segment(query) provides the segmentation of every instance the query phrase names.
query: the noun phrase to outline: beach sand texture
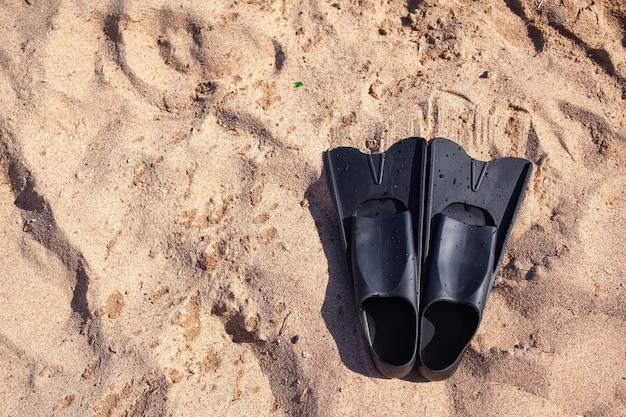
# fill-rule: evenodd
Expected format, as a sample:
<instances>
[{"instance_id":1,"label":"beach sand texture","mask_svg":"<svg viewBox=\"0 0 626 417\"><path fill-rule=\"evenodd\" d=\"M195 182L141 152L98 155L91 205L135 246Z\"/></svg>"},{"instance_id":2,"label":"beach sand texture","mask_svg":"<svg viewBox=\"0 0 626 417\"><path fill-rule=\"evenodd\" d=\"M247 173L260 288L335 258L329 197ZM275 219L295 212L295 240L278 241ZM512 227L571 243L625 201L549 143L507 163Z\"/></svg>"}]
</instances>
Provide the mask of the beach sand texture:
<instances>
[{"instance_id":1,"label":"beach sand texture","mask_svg":"<svg viewBox=\"0 0 626 417\"><path fill-rule=\"evenodd\" d=\"M395 416L626 416L626 4L619 0L504 0L492 1L378 0L78 1L1 1L0 28L0 400L2 416ZM525 157L535 168L481 325L457 373L447 381L427 383L415 372L402 380L383 379L373 367L357 317L354 297L321 155L339 145L376 153L409 136L446 137L460 143L474 158Z\"/></svg>"}]
</instances>

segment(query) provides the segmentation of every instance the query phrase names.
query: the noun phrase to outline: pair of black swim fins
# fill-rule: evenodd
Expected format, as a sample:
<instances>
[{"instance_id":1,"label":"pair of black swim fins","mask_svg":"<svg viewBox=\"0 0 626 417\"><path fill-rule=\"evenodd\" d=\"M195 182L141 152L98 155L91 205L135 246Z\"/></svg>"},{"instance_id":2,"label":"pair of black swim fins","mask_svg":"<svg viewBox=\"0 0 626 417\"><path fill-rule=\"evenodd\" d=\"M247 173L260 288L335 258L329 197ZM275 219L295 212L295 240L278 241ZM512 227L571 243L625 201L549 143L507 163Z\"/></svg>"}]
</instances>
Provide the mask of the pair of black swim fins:
<instances>
[{"instance_id":1,"label":"pair of black swim fins","mask_svg":"<svg viewBox=\"0 0 626 417\"><path fill-rule=\"evenodd\" d=\"M508 157L485 162L470 158L462 147L447 139L437 138L427 143L423 138L408 138L397 143L381 154L365 154L347 146L326 152L327 170L339 217L344 245L352 275L360 320L376 367L384 376L400 378L408 374L416 365L423 376L432 381L448 378L455 372L480 323L483 310L503 256L505 247L532 171L532 164L525 159Z\"/></svg>"}]
</instances>

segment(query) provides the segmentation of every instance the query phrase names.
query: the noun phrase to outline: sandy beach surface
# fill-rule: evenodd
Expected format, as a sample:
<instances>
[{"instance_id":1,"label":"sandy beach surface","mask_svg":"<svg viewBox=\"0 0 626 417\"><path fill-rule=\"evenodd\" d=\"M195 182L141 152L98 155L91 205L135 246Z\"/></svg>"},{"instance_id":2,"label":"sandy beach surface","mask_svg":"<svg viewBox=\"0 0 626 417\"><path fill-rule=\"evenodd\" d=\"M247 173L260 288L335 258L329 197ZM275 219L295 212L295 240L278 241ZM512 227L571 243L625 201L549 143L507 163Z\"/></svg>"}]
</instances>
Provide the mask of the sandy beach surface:
<instances>
[{"instance_id":1,"label":"sandy beach surface","mask_svg":"<svg viewBox=\"0 0 626 417\"><path fill-rule=\"evenodd\" d=\"M626 416L626 4L619 0L450 0L359 0L89 1L21 0L0 4L0 415L5 416L581 416ZM485 160L506 156L525 157L533 163L533 174L479 330L457 373L445 382L426 382L416 371L400 381L383 378L374 368L357 318L354 297L322 157L324 151L341 145L377 153L408 136L452 138L474 158Z\"/></svg>"}]
</instances>

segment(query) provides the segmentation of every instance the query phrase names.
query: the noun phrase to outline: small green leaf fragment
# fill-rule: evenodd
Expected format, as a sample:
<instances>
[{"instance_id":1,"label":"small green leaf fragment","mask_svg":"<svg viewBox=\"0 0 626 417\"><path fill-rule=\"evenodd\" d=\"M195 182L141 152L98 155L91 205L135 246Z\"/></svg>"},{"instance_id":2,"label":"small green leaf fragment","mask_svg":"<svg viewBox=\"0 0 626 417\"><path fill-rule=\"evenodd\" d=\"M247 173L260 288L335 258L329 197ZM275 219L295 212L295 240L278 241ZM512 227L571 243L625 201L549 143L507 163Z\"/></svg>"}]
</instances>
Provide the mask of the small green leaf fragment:
<instances>
[{"instance_id":1,"label":"small green leaf fragment","mask_svg":"<svg viewBox=\"0 0 626 417\"><path fill-rule=\"evenodd\" d=\"M304 85L303 82L299 81L295 82L294 82L293 86L295 87L293 88L299 88L303 86Z\"/></svg>"}]
</instances>

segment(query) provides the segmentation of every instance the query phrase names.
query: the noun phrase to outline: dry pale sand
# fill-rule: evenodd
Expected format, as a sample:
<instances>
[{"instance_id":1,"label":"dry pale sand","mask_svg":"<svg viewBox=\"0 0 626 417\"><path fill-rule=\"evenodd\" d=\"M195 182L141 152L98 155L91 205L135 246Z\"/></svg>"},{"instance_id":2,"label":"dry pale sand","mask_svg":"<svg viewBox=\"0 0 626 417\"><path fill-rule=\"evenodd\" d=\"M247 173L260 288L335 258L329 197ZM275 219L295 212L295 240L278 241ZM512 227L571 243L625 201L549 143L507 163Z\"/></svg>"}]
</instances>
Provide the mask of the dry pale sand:
<instances>
[{"instance_id":1,"label":"dry pale sand","mask_svg":"<svg viewBox=\"0 0 626 417\"><path fill-rule=\"evenodd\" d=\"M491 1L349 0L101 1L1 1L0 29L0 414L4 416L211 416L272 415L341 416L626 416L626 132L626 5L620 0L507 0ZM412 135L453 138L479 160L518 155L534 162L533 175L480 329L458 372L446 382L428 383L414 373L404 380L382 379L372 365L355 313L353 295L322 159L325 149L347 145L374 152Z\"/></svg>"}]
</instances>

